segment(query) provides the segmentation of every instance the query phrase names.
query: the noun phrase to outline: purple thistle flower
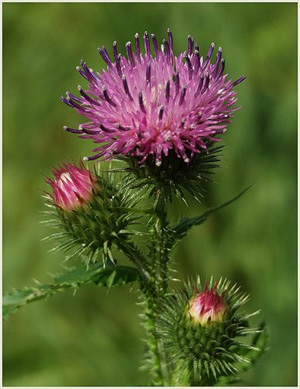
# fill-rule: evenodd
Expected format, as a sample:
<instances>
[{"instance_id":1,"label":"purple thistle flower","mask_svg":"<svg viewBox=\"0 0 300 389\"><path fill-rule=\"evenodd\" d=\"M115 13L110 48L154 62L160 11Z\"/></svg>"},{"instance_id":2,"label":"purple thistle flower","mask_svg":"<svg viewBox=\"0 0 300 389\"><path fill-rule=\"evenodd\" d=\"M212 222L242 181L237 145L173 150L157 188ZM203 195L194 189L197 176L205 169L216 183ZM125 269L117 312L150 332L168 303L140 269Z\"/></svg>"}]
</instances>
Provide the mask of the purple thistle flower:
<instances>
[{"instance_id":1,"label":"purple thistle flower","mask_svg":"<svg viewBox=\"0 0 300 389\"><path fill-rule=\"evenodd\" d=\"M55 177L55 179L46 178L46 182L53 188L53 199L55 204L65 210L73 210L90 201L95 183L95 179L91 172L82 165L80 168L75 165L67 164L62 164L64 165L53 169L52 172Z\"/></svg>"},{"instance_id":2,"label":"purple thistle flower","mask_svg":"<svg viewBox=\"0 0 300 389\"><path fill-rule=\"evenodd\" d=\"M171 151L187 163L202 150L207 150L206 141L220 141L219 135L225 132L236 109L232 107L236 101L236 92L232 89L246 78L243 76L233 83L224 72L224 61L221 47L217 53L215 63L211 61L214 45L212 43L206 57L200 57L198 45L194 46L194 39L188 36L188 50L176 57L173 52L173 34L168 29L168 41L164 39L160 49L154 35L144 34L145 55L141 54L139 35L135 34L135 53L130 42L126 44L126 57L118 53L117 42L113 42L113 61L104 46L98 50L108 68L101 73L96 73L84 62L76 69L88 82L88 89L84 90L79 86L80 99L67 91L67 98L62 97L63 102L72 107L88 120L76 129L64 127L69 132L80 134L81 138L91 139L100 146L93 150L97 154L86 159L91 160L99 158L108 159L115 155L124 155L138 158L138 162L145 162L151 154L157 166L161 165L163 157L168 155ZM151 54L150 40L153 44L154 55Z\"/></svg>"}]
</instances>

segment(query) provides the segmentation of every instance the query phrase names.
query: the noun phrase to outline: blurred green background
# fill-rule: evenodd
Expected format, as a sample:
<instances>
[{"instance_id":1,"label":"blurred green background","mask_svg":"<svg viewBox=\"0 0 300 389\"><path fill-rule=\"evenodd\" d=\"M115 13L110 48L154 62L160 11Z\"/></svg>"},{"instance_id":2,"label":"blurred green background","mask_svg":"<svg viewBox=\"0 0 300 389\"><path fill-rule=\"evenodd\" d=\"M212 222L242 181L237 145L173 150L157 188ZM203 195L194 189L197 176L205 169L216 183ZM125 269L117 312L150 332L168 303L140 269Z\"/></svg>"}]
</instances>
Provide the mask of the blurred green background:
<instances>
[{"instance_id":1,"label":"blurred green background","mask_svg":"<svg viewBox=\"0 0 300 389\"><path fill-rule=\"evenodd\" d=\"M209 186L203 205L190 201L189 208L176 203L172 210L174 216L201 214L208 206L220 203L234 196L251 183L257 184L236 203L212 216L205 225L196 228L177 248L175 255L176 267L182 278L189 274L224 276L240 284L252 297L247 310L263 309L260 317L266 320L270 328L270 350L249 373L243 376L245 385L280 386L296 386L297 340L296 165L297 132L296 127L297 3L152 3L147 4L71 3L3 3L4 118L3 139L3 217L4 225L3 290L33 284L33 277L46 282L51 281L49 274L62 271L62 255L50 253L51 245L40 240L51 232L40 223L44 207L41 195L47 188L42 175L49 175L51 166L89 154L93 144L61 130L63 125L76 126L81 122L75 111L62 104L59 98L67 89L76 93L78 84L87 85L75 69L83 57L92 68L100 70L104 65L96 49L104 43L111 53L112 41L117 40L120 48L138 32L155 33L159 41L165 38L168 26L173 30L176 54L186 49L188 33L194 36L204 55L212 41L223 48L227 71L234 80L246 74L248 79L237 88L241 108L222 141L226 146L223 154L222 167L215 176L216 184ZM147 373L138 369L144 345L140 339L145 335L138 318L139 311L137 291L124 287L108 291L90 285L79 290L75 297L69 292L30 305L9 318L3 325L3 385L8 386L125 386L144 385L147 381Z\"/></svg>"}]
</instances>

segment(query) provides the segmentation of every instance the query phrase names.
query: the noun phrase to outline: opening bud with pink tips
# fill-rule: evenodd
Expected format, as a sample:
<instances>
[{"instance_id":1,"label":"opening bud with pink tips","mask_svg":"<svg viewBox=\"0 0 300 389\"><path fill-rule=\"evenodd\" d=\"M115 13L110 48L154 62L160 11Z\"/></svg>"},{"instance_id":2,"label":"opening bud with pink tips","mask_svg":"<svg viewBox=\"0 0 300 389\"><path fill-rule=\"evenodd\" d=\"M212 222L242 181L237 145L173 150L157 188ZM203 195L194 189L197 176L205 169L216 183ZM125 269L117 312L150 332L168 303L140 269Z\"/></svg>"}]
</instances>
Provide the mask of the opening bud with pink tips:
<instances>
[{"instance_id":1,"label":"opening bud with pink tips","mask_svg":"<svg viewBox=\"0 0 300 389\"><path fill-rule=\"evenodd\" d=\"M62 209L71 211L85 204L91 200L92 195L96 180L95 176L81 164L80 168L73 164L63 164L63 165L53 169L52 172L56 179L46 179L47 183L53 188L53 199L55 204Z\"/></svg>"},{"instance_id":2,"label":"opening bud with pink tips","mask_svg":"<svg viewBox=\"0 0 300 389\"><path fill-rule=\"evenodd\" d=\"M213 386L217 383L222 384L226 382L226 377L235 375L250 368L266 348L267 338L267 332L263 323L258 327L252 327L248 319L260 312L258 311L253 313L239 312L239 308L249 301L249 295L240 291L240 287L226 279L220 279L217 283L211 278L209 282L202 285L199 276L196 281L191 280L185 284L181 290L175 290L162 298L158 308L158 320L157 331L166 351L166 357L169 363L177 367L177 376L171 386Z\"/></svg>"},{"instance_id":3,"label":"opening bud with pink tips","mask_svg":"<svg viewBox=\"0 0 300 389\"><path fill-rule=\"evenodd\" d=\"M218 294L216 285L211 289L206 285L203 292L198 294L190 300L189 304L188 313L193 322L202 326L206 326L212 323L217 322L222 322L226 311L227 306L222 296Z\"/></svg>"},{"instance_id":4,"label":"opening bud with pink tips","mask_svg":"<svg viewBox=\"0 0 300 389\"><path fill-rule=\"evenodd\" d=\"M48 206L53 210L49 212L54 216L48 224L63 231L51 235L48 239L61 239L55 249L70 253L65 256L67 260L76 256L88 263L101 259L105 262L109 260L114 263L111 248L116 242L120 243L127 239L128 234L134 233L127 229L136 219L131 212L134 203L128 191L120 191L119 185L114 182L116 176L108 175L101 171L100 166L95 167L91 173L81 162L78 166L74 164L63 164L52 170L55 179L46 178L46 182L52 187L54 193L45 195Z\"/></svg>"}]
</instances>

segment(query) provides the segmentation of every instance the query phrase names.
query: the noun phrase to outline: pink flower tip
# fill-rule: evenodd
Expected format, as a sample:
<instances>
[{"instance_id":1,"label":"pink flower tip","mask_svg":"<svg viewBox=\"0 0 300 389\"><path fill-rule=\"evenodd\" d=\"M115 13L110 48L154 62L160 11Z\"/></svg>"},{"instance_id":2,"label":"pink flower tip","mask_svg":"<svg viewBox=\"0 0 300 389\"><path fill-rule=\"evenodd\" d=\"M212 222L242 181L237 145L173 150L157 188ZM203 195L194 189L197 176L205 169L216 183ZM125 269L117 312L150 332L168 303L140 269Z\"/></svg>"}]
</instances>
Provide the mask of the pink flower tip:
<instances>
[{"instance_id":1,"label":"pink flower tip","mask_svg":"<svg viewBox=\"0 0 300 389\"><path fill-rule=\"evenodd\" d=\"M206 286L204 289L204 291L198 294L190 300L188 308L188 312L193 322L202 326L206 326L213 322L222 322L227 307L223 299L217 292L216 287L210 289Z\"/></svg>"},{"instance_id":2,"label":"pink flower tip","mask_svg":"<svg viewBox=\"0 0 300 389\"><path fill-rule=\"evenodd\" d=\"M72 210L77 208L90 201L95 183L95 179L94 175L82 165L78 167L72 164L63 164L63 165L53 169L52 172L55 177L55 179L46 178L46 182L53 188L53 199L55 204L65 210Z\"/></svg>"}]
</instances>

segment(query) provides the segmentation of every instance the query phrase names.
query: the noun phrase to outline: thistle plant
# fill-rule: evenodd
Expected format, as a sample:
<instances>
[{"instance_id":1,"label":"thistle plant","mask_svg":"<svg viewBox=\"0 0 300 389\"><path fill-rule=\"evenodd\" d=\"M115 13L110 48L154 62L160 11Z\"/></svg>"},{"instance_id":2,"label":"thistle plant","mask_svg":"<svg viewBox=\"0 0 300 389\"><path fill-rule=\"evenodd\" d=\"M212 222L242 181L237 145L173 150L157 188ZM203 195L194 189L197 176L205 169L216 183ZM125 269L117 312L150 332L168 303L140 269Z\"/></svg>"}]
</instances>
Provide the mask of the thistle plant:
<instances>
[{"instance_id":1,"label":"thistle plant","mask_svg":"<svg viewBox=\"0 0 300 389\"><path fill-rule=\"evenodd\" d=\"M233 82L225 72L225 64L220 47L213 61L215 45L211 44L206 55L201 56L199 47L189 35L187 50L178 56L174 54L172 32L168 30L168 38L159 46L156 37L145 32L143 37L144 51L141 47L139 35L135 34L134 49L131 41L126 44L126 57L119 52L115 41L111 57L104 46L99 52L107 68L96 73L83 60L77 69L87 84L86 88L78 87L79 96L69 92L61 100L86 119L78 128L63 127L67 131L97 144L92 154L76 164L67 162L52 170L53 177L45 178L51 189L45 195L46 204L50 209L46 222L54 228L54 233L47 238L55 241L55 249L65 252L65 260L78 260L63 274L56 276L52 284L39 283L37 287L16 290L4 296L4 317L27 303L69 288L79 288L84 282L106 287L135 283L139 291L146 342L144 363L149 370L149 384L157 386L183 385L190 386L208 386L234 383L238 378L239 373L250 368L267 347L265 324L252 328L248 319L260 312L247 313L240 310L249 297L227 279L200 281L199 275L194 275L180 287L171 289L172 251L175 245L188 234L192 227L203 224L211 214L238 199L247 189L234 198L193 218L184 217L176 223L171 221L169 203L182 200L186 203L197 200L202 196L204 183L212 181L211 176L219 163L222 147L219 143L234 115L237 98L234 88L244 80L244 75ZM127 258L128 265L119 265L121 254ZM112 161L108 169L103 167L103 160Z\"/></svg>"}]
</instances>

